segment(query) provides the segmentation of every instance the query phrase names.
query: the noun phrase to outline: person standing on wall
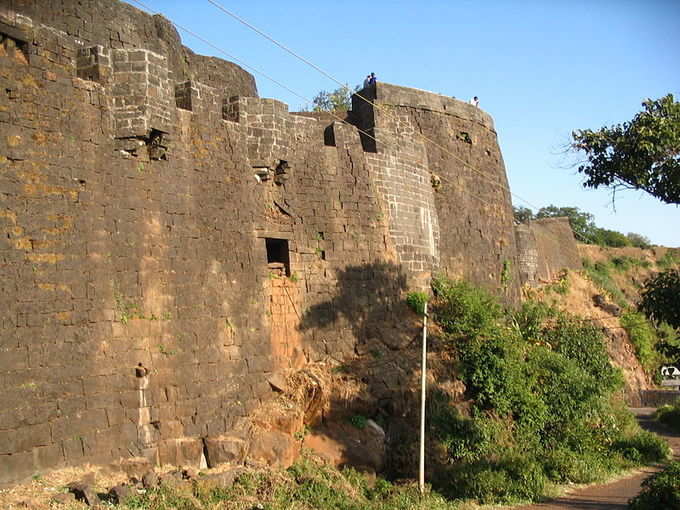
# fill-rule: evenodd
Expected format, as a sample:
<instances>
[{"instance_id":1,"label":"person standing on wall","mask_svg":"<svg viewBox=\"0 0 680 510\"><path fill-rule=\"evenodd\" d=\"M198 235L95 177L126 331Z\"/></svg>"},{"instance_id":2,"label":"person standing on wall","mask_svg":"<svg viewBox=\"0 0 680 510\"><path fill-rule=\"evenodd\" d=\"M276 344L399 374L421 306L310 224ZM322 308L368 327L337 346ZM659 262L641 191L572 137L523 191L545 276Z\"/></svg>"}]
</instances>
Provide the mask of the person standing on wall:
<instances>
[{"instance_id":1,"label":"person standing on wall","mask_svg":"<svg viewBox=\"0 0 680 510\"><path fill-rule=\"evenodd\" d=\"M471 102L469 103L478 108L479 106L479 100L477 96L475 96L469 101Z\"/></svg>"}]
</instances>

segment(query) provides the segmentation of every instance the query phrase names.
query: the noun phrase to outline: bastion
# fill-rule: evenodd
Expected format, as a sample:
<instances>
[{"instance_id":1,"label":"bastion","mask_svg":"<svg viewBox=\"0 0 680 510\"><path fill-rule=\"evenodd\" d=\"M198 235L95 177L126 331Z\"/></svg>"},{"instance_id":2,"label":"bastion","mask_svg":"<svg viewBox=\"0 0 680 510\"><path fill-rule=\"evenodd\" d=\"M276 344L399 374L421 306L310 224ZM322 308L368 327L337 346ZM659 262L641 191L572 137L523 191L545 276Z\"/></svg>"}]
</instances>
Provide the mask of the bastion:
<instances>
[{"instance_id":1,"label":"bastion","mask_svg":"<svg viewBox=\"0 0 680 510\"><path fill-rule=\"evenodd\" d=\"M8 0L0 5L0 302L0 483L11 483L48 469L143 456L157 463L200 465L209 440L241 429L257 409L273 397L272 374L326 359L341 362L356 355L357 345L380 334L380 326L401 320L398 306L407 291L426 289L433 274L464 278L491 291L511 305L519 301L518 258L507 179L491 116L472 105L433 93L380 83L355 95L351 112L342 121L325 114L295 114L281 101L258 98L254 78L235 64L191 53L168 21L114 0Z\"/></svg>"}]
</instances>

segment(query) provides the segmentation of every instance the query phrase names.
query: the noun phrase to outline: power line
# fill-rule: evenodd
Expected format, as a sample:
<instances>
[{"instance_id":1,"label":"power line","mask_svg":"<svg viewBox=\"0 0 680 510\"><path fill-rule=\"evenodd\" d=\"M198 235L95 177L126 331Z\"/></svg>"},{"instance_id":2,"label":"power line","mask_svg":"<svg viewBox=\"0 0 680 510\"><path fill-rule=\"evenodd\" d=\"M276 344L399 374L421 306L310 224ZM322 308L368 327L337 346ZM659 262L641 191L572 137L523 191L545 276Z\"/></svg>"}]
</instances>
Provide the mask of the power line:
<instances>
[{"instance_id":1,"label":"power line","mask_svg":"<svg viewBox=\"0 0 680 510\"><path fill-rule=\"evenodd\" d=\"M271 36L228 9L215 0L206 0L211 4L221 11L266 39L326 77L338 84L342 87L348 89L348 86L306 58L299 54ZM527 200L512 192L509 187L489 178L484 172L464 160L440 144L426 136L421 132L417 132L421 137L459 161L464 165L493 184L498 186L506 191L511 195L535 209L540 209ZM389 112L383 105L374 102L358 93L355 93L357 97L376 108ZM575 236L579 236L582 240L588 244L593 242L572 229Z\"/></svg>"},{"instance_id":2,"label":"power line","mask_svg":"<svg viewBox=\"0 0 680 510\"><path fill-rule=\"evenodd\" d=\"M232 60L271 81L307 103L314 103L312 100L298 93L274 78L260 70L252 66L232 55L225 50L214 44L193 31L177 23L169 18L166 18L178 28L223 54ZM359 128L349 123L344 119L332 112L326 112L331 116L340 122L351 126L363 134L377 143L379 143L375 137L366 131ZM130 0L139 5L150 13L155 14L160 14L139 0ZM468 193L472 197L477 199L487 205L491 206L492 204L478 196Z\"/></svg>"}]
</instances>

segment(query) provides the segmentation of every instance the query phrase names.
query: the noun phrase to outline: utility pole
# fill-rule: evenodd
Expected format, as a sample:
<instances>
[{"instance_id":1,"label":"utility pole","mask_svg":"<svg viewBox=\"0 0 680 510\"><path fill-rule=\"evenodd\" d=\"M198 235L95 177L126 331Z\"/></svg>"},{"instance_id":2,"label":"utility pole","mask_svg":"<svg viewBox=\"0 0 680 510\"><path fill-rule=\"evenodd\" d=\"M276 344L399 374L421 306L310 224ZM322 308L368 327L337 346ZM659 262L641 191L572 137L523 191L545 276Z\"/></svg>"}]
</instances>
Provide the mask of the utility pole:
<instances>
[{"instance_id":1,"label":"utility pole","mask_svg":"<svg viewBox=\"0 0 680 510\"><path fill-rule=\"evenodd\" d=\"M426 390L426 366L427 344L427 315L428 305L426 301L424 304L423 329L421 375L421 412L420 435L419 477L419 485L420 493L423 495L425 487L425 412Z\"/></svg>"}]
</instances>

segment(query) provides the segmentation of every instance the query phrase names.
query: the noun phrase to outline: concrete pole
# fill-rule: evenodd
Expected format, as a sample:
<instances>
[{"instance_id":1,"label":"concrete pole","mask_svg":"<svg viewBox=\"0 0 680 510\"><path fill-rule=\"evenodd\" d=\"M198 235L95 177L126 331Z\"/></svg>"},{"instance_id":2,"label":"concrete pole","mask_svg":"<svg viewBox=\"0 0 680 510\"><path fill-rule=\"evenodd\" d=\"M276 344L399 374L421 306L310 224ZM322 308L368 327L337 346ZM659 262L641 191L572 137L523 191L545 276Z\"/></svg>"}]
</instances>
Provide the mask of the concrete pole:
<instances>
[{"instance_id":1,"label":"concrete pole","mask_svg":"<svg viewBox=\"0 0 680 510\"><path fill-rule=\"evenodd\" d=\"M422 495L424 493L425 483L425 414L426 391L426 366L427 344L427 301L424 305L423 330L421 374L421 412L420 435L419 477L419 488Z\"/></svg>"}]
</instances>

